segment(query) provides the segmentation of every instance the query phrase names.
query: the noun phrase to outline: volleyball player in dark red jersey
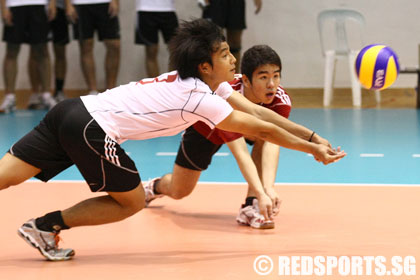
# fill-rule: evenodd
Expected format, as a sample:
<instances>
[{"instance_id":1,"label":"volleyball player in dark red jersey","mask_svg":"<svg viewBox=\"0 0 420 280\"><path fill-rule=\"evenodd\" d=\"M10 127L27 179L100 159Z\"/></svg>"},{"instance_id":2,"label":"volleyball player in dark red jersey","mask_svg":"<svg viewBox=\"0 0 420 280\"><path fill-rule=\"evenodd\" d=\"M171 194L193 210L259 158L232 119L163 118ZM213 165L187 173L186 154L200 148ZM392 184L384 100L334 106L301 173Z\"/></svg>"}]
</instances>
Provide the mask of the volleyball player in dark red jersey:
<instances>
[{"instance_id":1,"label":"volleyball player in dark red jersey","mask_svg":"<svg viewBox=\"0 0 420 280\"><path fill-rule=\"evenodd\" d=\"M183 136L176 160L174 173L181 168L184 172L176 174L166 174L161 180L157 179L151 181L145 185L147 203L163 194L178 199L189 195L195 186L202 171L208 168L213 156L223 144L227 144L235 158L244 177L248 183L248 190L245 202L240 209L237 219L238 223L261 229L274 228L274 223L271 219L272 215L278 212L280 204L279 196L274 189L275 180L279 157L279 146L257 138L236 133L224 131L216 128L212 129L200 121L187 129ZM233 89L239 92L252 102L268 108L288 119L291 109L291 99L280 85L281 61L277 53L267 45L257 45L245 51L241 66L242 74L236 74L234 80L230 83ZM182 173L182 184L176 184L169 179ZM245 141L253 145L251 156ZM263 214L259 213L261 208Z\"/></svg>"}]
</instances>

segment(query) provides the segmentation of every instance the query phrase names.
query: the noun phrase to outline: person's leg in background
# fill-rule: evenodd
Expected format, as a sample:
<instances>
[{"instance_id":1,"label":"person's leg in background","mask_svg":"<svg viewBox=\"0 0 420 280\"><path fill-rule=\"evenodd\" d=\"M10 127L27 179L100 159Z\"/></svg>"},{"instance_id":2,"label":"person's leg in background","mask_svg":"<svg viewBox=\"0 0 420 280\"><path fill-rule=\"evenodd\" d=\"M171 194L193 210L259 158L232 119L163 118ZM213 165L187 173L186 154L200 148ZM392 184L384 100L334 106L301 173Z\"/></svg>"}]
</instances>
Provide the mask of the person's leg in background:
<instances>
[{"instance_id":1,"label":"person's leg in background","mask_svg":"<svg viewBox=\"0 0 420 280\"><path fill-rule=\"evenodd\" d=\"M5 96L1 105L0 106L0 113L7 113L15 108L15 89L16 79L18 68L17 63L17 59L20 49L20 44L7 43L5 56L3 63L3 75L5 87Z\"/></svg>"},{"instance_id":2,"label":"person's leg in background","mask_svg":"<svg viewBox=\"0 0 420 280\"><path fill-rule=\"evenodd\" d=\"M239 73L240 71L240 65L242 42L242 36L243 32L246 28L246 24L245 15L246 11L245 0L228 0L227 2L226 19L225 17L226 23L225 27L227 35L227 41L230 47L231 53L235 56L236 60L236 72Z\"/></svg>"},{"instance_id":3,"label":"person's leg in background","mask_svg":"<svg viewBox=\"0 0 420 280\"><path fill-rule=\"evenodd\" d=\"M120 61L120 39L112 39L108 40L104 40L104 43L106 47L105 69L106 73L106 88L109 89L113 88L117 85L117 81L119 69Z\"/></svg>"},{"instance_id":4,"label":"person's leg in background","mask_svg":"<svg viewBox=\"0 0 420 280\"><path fill-rule=\"evenodd\" d=\"M64 100L65 96L63 90L64 86L67 67L66 46L70 40L69 36L68 23L65 12L64 8L57 7L57 16L50 24L52 32L53 38L54 67L55 86L54 89L54 97L58 102Z\"/></svg>"},{"instance_id":5,"label":"person's leg in background","mask_svg":"<svg viewBox=\"0 0 420 280\"><path fill-rule=\"evenodd\" d=\"M56 101L51 94L51 66L49 54L47 44L43 43L44 44L39 44L31 45L31 53L33 58L34 64L33 68L36 72L39 78L39 86L40 98L42 106L46 109L50 109L56 105Z\"/></svg>"},{"instance_id":6,"label":"person's leg in background","mask_svg":"<svg viewBox=\"0 0 420 280\"><path fill-rule=\"evenodd\" d=\"M120 27L118 15L119 7L115 2L111 2L108 4L101 4L91 5L96 9L91 11L95 18L94 25L98 32L99 41L103 41L106 49L105 62L106 89L114 88L117 84L117 80L119 71L121 46L120 39Z\"/></svg>"},{"instance_id":7,"label":"person's leg in background","mask_svg":"<svg viewBox=\"0 0 420 280\"><path fill-rule=\"evenodd\" d=\"M146 69L147 77L155 77L159 75L159 66L157 58L159 49L158 40L158 24L156 21L158 16L158 12L147 12L137 11L137 17L135 31L135 44L144 45L145 47L145 58L146 62L145 65Z\"/></svg>"},{"instance_id":8,"label":"person's leg in background","mask_svg":"<svg viewBox=\"0 0 420 280\"><path fill-rule=\"evenodd\" d=\"M43 5L38 5L30 7L29 16L30 17L28 31L28 36L27 41L30 45L29 73L30 79L32 85L33 91L28 104L28 108L41 108L50 109L56 105L56 101L51 94L51 66L47 42L48 44L48 34L50 30L49 22Z\"/></svg>"},{"instance_id":9,"label":"person's leg in background","mask_svg":"<svg viewBox=\"0 0 420 280\"><path fill-rule=\"evenodd\" d=\"M96 70L94 57L93 53L94 43L93 37L89 39L79 39L80 55L80 60L82 68L83 75L85 80L88 87L89 94L95 94L99 91L97 89L96 74Z\"/></svg>"},{"instance_id":10,"label":"person's leg in background","mask_svg":"<svg viewBox=\"0 0 420 280\"><path fill-rule=\"evenodd\" d=\"M163 12L159 14L161 14L160 21L160 28L162 32L165 43L167 45L172 37L173 37L179 25L177 15L175 11L171 12ZM169 64L169 60L168 62L168 70L171 71L173 70Z\"/></svg>"},{"instance_id":11,"label":"person's leg in background","mask_svg":"<svg viewBox=\"0 0 420 280\"><path fill-rule=\"evenodd\" d=\"M147 45L145 46L146 54L146 70L148 77L155 77L159 75L159 67L157 58L159 46L158 44L150 44L152 45Z\"/></svg>"},{"instance_id":12,"label":"person's leg in background","mask_svg":"<svg viewBox=\"0 0 420 280\"><path fill-rule=\"evenodd\" d=\"M79 41L80 57L80 63L82 71L88 90L88 94L98 94L96 76L96 70L93 50L94 48L94 28L93 17L91 13L94 8L93 5L75 5L74 7L77 12L77 20L74 26L74 30L75 38Z\"/></svg>"},{"instance_id":13,"label":"person's leg in background","mask_svg":"<svg viewBox=\"0 0 420 280\"><path fill-rule=\"evenodd\" d=\"M236 64L235 62L236 68L236 73L240 73L241 50L242 46L242 30L237 30L227 29L227 41L230 47L230 50L236 59Z\"/></svg>"},{"instance_id":14,"label":"person's leg in background","mask_svg":"<svg viewBox=\"0 0 420 280\"><path fill-rule=\"evenodd\" d=\"M66 72L67 67L66 50L66 45L64 44L55 43L53 46L54 52L54 64L55 82L54 97L55 97L57 101L61 101L65 99L65 98L63 90Z\"/></svg>"},{"instance_id":15,"label":"person's leg in background","mask_svg":"<svg viewBox=\"0 0 420 280\"><path fill-rule=\"evenodd\" d=\"M10 8L6 7L2 12L3 21L4 25L3 30L3 40L6 44L6 49L3 64L3 75L5 90L5 95L0 107L0 113L8 113L15 109L16 101L15 90L18 67L17 60L20 50L20 45L25 42L25 29L27 17L26 15L27 9L18 6Z\"/></svg>"}]
</instances>

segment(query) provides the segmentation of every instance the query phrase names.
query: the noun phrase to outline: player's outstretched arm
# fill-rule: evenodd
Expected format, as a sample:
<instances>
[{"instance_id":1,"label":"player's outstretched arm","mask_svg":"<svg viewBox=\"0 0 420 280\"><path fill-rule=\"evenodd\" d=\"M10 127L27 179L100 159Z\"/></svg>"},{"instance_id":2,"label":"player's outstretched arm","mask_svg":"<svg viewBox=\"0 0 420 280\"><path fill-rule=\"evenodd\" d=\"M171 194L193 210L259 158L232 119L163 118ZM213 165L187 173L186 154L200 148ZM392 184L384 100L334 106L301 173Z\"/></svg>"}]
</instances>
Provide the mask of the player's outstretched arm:
<instances>
[{"instance_id":1,"label":"player's outstretched arm","mask_svg":"<svg viewBox=\"0 0 420 280\"><path fill-rule=\"evenodd\" d=\"M231 114L216 126L218 128L229 131L237 132L246 135L251 135L266 141L291 149L312 154L316 160L323 162L325 165L336 161L347 155L342 151L338 152L328 146L318 144L299 138L280 127L271 123L261 120L249 114L240 111L234 110Z\"/></svg>"},{"instance_id":2,"label":"player's outstretched arm","mask_svg":"<svg viewBox=\"0 0 420 280\"><path fill-rule=\"evenodd\" d=\"M282 116L267 108L258 105L253 103L246 98L238 92L234 91L227 100L230 105L235 109L252 115L260 119L274 124L286 130L292 134L304 140L309 140L310 138L312 142L326 145L331 147L329 141L323 138L317 134L313 134L313 131Z\"/></svg>"},{"instance_id":3,"label":"player's outstretched arm","mask_svg":"<svg viewBox=\"0 0 420 280\"><path fill-rule=\"evenodd\" d=\"M279 196L274 187L278 166L280 151L280 147L274 144L266 141L259 140L255 141L252 150L252 158L254 163L257 168L259 176L265 192L271 199L273 204L273 215L276 215L278 213L281 201Z\"/></svg>"},{"instance_id":4,"label":"player's outstretched arm","mask_svg":"<svg viewBox=\"0 0 420 280\"><path fill-rule=\"evenodd\" d=\"M254 163L249 152L243 137L235 140L227 143L228 147L234 156L240 170L244 178L247 182L249 186L255 193L258 200L260 212L266 220L271 220L273 213L273 206L271 198L266 194L259 176L257 168Z\"/></svg>"}]
</instances>

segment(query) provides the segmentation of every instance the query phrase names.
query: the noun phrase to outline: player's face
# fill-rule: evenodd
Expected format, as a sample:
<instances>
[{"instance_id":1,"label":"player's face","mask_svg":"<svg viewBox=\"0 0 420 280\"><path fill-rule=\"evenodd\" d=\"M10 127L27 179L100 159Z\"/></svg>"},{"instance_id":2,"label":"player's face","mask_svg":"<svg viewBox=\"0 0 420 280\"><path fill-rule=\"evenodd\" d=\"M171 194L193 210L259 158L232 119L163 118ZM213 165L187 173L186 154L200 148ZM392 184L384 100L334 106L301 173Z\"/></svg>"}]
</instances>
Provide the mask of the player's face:
<instances>
[{"instance_id":1,"label":"player's face","mask_svg":"<svg viewBox=\"0 0 420 280\"><path fill-rule=\"evenodd\" d=\"M259 103L270 104L273 100L275 96L277 89L280 84L280 70L279 66L270 64L266 64L258 67L253 73L252 80L252 84L249 84L249 88L251 90L247 97L250 100L255 103Z\"/></svg>"},{"instance_id":2,"label":"player's face","mask_svg":"<svg viewBox=\"0 0 420 280\"><path fill-rule=\"evenodd\" d=\"M212 70L212 78L214 81L219 83L227 81L231 81L234 79L235 69L235 65L236 59L231 53L227 42L222 42L219 47L217 51L212 54L212 61L213 65Z\"/></svg>"}]
</instances>

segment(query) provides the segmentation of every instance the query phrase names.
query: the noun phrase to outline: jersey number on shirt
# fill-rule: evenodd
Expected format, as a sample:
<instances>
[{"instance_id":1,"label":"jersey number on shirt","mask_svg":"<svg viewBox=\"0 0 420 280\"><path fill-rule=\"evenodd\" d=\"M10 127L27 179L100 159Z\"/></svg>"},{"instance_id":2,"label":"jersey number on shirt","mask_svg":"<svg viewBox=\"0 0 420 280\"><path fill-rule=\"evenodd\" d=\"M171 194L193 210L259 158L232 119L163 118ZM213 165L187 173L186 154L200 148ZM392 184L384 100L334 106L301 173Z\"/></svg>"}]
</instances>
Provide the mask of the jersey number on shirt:
<instances>
[{"instance_id":1,"label":"jersey number on shirt","mask_svg":"<svg viewBox=\"0 0 420 280\"><path fill-rule=\"evenodd\" d=\"M147 78L139 81L138 83L139 83L143 85L158 82L169 82L167 83L174 82L176 80L177 76L177 74L172 74L174 75L168 75L165 77L160 76L155 78ZM158 79L161 78L161 80Z\"/></svg>"}]
</instances>

